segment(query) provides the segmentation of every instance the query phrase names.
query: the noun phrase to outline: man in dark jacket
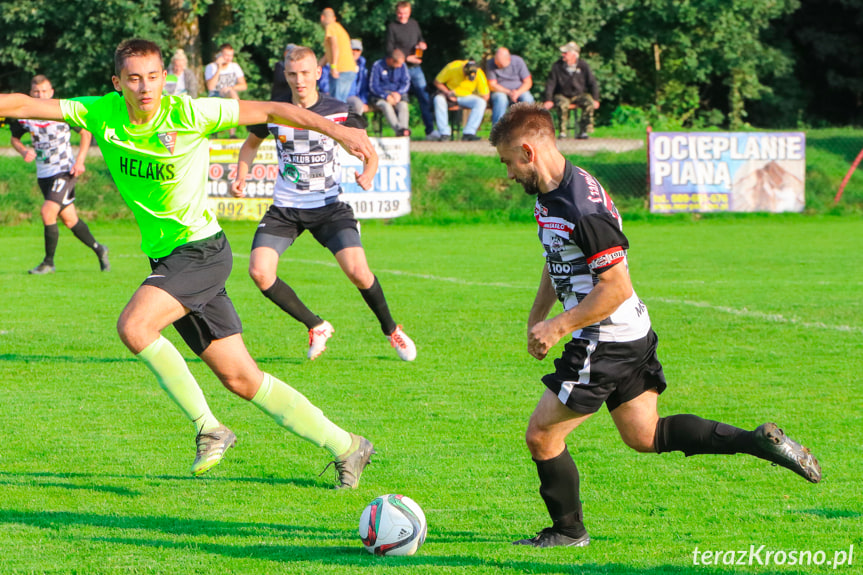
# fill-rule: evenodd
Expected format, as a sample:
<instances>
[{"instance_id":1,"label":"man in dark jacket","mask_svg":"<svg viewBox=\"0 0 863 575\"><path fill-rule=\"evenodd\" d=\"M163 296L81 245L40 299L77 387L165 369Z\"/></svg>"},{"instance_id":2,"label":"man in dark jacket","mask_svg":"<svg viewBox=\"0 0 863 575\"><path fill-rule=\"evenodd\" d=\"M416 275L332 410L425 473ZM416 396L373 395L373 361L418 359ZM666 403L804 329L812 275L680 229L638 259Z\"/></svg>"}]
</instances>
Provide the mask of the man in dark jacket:
<instances>
[{"instance_id":1,"label":"man in dark jacket","mask_svg":"<svg viewBox=\"0 0 863 575\"><path fill-rule=\"evenodd\" d=\"M566 130L568 123L570 105L574 105L581 110L577 139L587 139L589 133L593 131L593 112L600 107L598 83L589 65L579 58L581 48L572 41L560 47L561 59L553 64L545 88L544 108L549 110L553 107L557 109L559 125L559 139L567 138Z\"/></svg>"},{"instance_id":2,"label":"man in dark jacket","mask_svg":"<svg viewBox=\"0 0 863 575\"><path fill-rule=\"evenodd\" d=\"M439 139L440 134L434 131L434 120L431 97L427 89L427 83L422 67L423 54L428 48L418 24L415 19L411 18L412 6L410 1L403 0L396 4L396 19L388 24L385 50L385 54L391 54L394 49L399 49L405 54L407 67L410 78L410 91L417 99L426 133L433 139Z\"/></svg>"}]
</instances>

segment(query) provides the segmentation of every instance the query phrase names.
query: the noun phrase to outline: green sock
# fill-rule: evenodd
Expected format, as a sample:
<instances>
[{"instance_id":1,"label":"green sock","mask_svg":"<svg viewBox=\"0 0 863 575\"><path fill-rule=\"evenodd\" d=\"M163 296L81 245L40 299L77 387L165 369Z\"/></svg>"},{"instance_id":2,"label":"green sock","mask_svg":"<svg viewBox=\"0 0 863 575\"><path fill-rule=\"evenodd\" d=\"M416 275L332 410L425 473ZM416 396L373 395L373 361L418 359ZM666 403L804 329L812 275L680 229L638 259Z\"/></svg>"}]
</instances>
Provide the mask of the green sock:
<instances>
[{"instance_id":1,"label":"green sock","mask_svg":"<svg viewBox=\"0 0 863 575\"><path fill-rule=\"evenodd\" d=\"M155 375L160 385L194 424L198 433L212 430L220 425L210 410L202 391L188 368L185 361L170 341L162 336L144 349L138 355Z\"/></svg>"},{"instance_id":2,"label":"green sock","mask_svg":"<svg viewBox=\"0 0 863 575\"><path fill-rule=\"evenodd\" d=\"M271 417L280 425L295 434L318 446L326 449L334 456L342 455L350 449L353 439L350 434L333 423L324 415L322 411L311 403L299 392L270 374L264 373L263 381L257 393L252 399L252 403Z\"/></svg>"}]
</instances>

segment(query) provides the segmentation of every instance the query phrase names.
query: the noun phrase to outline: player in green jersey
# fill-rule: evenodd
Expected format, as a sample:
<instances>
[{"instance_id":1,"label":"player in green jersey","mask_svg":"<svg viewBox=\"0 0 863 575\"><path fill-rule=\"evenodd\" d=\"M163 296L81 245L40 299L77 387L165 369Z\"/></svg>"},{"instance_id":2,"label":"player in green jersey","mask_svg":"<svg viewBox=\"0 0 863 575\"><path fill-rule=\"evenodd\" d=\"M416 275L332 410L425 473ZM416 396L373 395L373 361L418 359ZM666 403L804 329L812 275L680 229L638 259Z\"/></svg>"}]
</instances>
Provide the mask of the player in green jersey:
<instances>
[{"instance_id":1,"label":"player in green jersey","mask_svg":"<svg viewBox=\"0 0 863 575\"><path fill-rule=\"evenodd\" d=\"M207 203L206 186L209 150L207 135L240 125L276 122L325 133L364 162L363 172L356 177L359 184L368 190L377 167L377 156L365 132L333 123L316 114L285 103L163 96L166 75L159 46L144 39L122 41L115 53L114 93L102 97L71 100L36 99L20 94L0 95L0 116L64 121L93 133L119 190L141 228L143 250L150 259L152 272L134 294L117 321L121 341L152 370L160 384L196 427L197 454L191 472L198 476L220 462L225 451L234 444L237 437L212 414L202 392L179 352L160 332L172 323L190 348L209 366L226 388L258 407L287 429L333 454L339 487L354 488L374 449L368 440L339 428L293 387L260 370L243 343L241 323L224 288L232 264L230 246Z\"/></svg>"}]
</instances>

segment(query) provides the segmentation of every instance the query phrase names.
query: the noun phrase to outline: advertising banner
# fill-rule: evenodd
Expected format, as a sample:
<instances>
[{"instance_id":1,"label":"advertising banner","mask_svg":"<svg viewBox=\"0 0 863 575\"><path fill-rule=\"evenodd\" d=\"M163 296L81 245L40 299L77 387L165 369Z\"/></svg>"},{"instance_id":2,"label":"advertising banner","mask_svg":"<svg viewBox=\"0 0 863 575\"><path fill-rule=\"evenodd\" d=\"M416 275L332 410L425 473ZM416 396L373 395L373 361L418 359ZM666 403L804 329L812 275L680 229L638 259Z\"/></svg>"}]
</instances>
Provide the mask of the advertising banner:
<instances>
[{"instance_id":1,"label":"advertising banner","mask_svg":"<svg viewBox=\"0 0 863 575\"><path fill-rule=\"evenodd\" d=\"M259 220L272 202L274 184L280 176L275 144L272 138L267 138L261 145L247 178L244 198L232 198L229 190L236 174L238 156L243 140L213 139L210 144L210 161L208 179L208 194L212 208L220 219L238 219ZM362 163L339 147L342 176L342 193L339 199L351 205L357 218L392 218L410 213L410 194L411 190L409 138L371 138L379 157L379 167L371 190L366 192L355 182L355 173L362 170Z\"/></svg>"},{"instance_id":2,"label":"advertising banner","mask_svg":"<svg viewBox=\"0 0 863 575\"><path fill-rule=\"evenodd\" d=\"M652 132L649 136L650 210L657 213L692 212L799 212L804 209L805 153L805 134L801 132L772 132L766 133L730 132Z\"/></svg>"}]
</instances>

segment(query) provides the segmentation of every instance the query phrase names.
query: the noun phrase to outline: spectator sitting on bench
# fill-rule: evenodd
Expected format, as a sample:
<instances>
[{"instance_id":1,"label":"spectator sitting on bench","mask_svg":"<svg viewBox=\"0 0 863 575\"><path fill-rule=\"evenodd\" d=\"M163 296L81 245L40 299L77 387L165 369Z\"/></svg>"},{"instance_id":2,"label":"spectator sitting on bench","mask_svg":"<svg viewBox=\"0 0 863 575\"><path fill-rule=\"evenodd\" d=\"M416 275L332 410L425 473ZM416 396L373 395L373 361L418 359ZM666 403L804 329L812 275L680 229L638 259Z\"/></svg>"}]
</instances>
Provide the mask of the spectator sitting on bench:
<instances>
[{"instance_id":1,"label":"spectator sitting on bench","mask_svg":"<svg viewBox=\"0 0 863 575\"><path fill-rule=\"evenodd\" d=\"M436 129L427 139L432 140L439 140L448 139L452 133L448 120L448 109L450 105L457 105L462 108L470 109L469 117L463 131L462 140L467 141L476 141L480 139L476 134L482 122L490 92L484 72L478 67L474 59L456 60L446 65L437 76L434 82L437 92L433 100L435 117Z\"/></svg>"},{"instance_id":2,"label":"spectator sitting on bench","mask_svg":"<svg viewBox=\"0 0 863 575\"><path fill-rule=\"evenodd\" d=\"M387 58L378 60L372 66L369 89L372 99L373 105L382 112L385 118L395 132L396 136L409 136L409 111L407 99L410 86L410 79L405 62L405 55L400 49L393 49Z\"/></svg>"}]
</instances>

